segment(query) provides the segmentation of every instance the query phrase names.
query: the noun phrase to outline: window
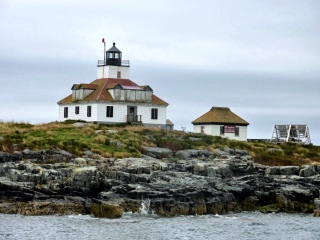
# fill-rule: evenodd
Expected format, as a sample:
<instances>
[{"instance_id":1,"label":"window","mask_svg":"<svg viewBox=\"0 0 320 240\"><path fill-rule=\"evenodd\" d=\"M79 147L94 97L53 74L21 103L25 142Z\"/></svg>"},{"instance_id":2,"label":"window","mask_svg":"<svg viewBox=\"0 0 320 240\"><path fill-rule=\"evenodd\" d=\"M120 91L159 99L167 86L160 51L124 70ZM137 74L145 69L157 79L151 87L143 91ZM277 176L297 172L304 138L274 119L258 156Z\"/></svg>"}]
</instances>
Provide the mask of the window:
<instances>
[{"instance_id":1,"label":"window","mask_svg":"<svg viewBox=\"0 0 320 240\"><path fill-rule=\"evenodd\" d=\"M158 109L156 108L152 108L151 111L151 119L158 119Z\"/></svg>"},{"instance_id":2,"label":"window","mask_svg":"<svg viewBox=\"0 0 320 240\"><path fill-rule=\"evenodd\" d=\"M205 127L206 126L201 126L201 133L204 133Z\"/></svg>"},{"instance_id":3,"label":"window","mask_svg":"<svg viewBox=\"0 0 320 240\"><path fill-rule=\"evenodd\" d=\"M76 106L75 109L75 114L79 114L79 106Z\"/></svg>"},{"instance_id":4,"label":"window","mask_svg":"<svg viewBox=\"0 0 320 240\"><path fill-rule=\"evenodd\" d=\"M108 58L114 58L113 55L114 54L109 52L108 54Z\"/></svg>"},{"instance_id":5,"label":"window","mask_svg":"<svg viewBox=\"0 0 320 240\"><path fill-rule=\"evenodd\" d=\"M91 106L87 106L87 117L91 117Z\"/></svg>"},{"instance_id":6,"label":"window","mask_svg":"<svg viewBox=\"0 0 320 240\"><path fill-rule=\"evenodd\" d=\"M113 117L113 106L107 106L106 109L106 117Z\"/></svg>"},{"instance_id":7,"label":"window","mask_svg":"<svg viewBox=\"0 0 320 240\"><path fill-rule=\"evenodd\" d=\"M235 132L235 136L239 136L239 127L236 127Z\"/></svg>"},{"instance_id":8,"label":"window","mask_svg":"<svg viewBox=\"0 0 320 240\"><path fill-rule=\"evenodd\" d=\"M119 70L117 73L117 78L121 78L121 72Z\"/></svg>"},{"instance_id":9,"label":"window","mask_svg":"<svg viewBox=\"0 0 320 240\"><path fill-rule=\"evenodd\" d=\"M68 118L68 107L64 107L64 118Z\"/></svg>"},{"instance_id":10,"label":"window","mask_svg":"<svg viewBox=\"0 0 320 240\"><path fill-rule=\"evenodd\" d=\"M224 135L224 126L220 126L220 135Z\"/></svg>"}]
</instances>

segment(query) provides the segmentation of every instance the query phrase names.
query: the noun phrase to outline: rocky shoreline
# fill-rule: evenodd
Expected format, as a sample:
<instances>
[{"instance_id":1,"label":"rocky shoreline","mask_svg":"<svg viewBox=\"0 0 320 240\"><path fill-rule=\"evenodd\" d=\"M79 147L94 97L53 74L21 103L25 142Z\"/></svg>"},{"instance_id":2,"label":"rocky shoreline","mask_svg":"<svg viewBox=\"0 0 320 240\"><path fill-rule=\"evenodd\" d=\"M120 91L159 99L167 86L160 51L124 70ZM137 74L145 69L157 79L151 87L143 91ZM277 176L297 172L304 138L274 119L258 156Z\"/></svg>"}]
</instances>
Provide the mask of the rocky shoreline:
<instances>
[{"instance_id":1,"label":"rocky shoreline","mask_svg":"<svg viewBox=\"0 0 320 240\"><path fill-rule=\"evenodd\" d=\"M241 211L249 211L303 213L314 213L314 216L320 216L319 202L320 180L320 166L294 166L272 167L256 164L247 151L227 148L223 149L216 149L214 153L206 150L184 150L173 152L167 149L150 147L142 158L125 158L121 159L105 158L95 154L88 150L79 158L64 150L53 150L31 151L27 149L21 152L17 151L10 153L0 151L0 213L31 215L74 214L91 214L98 217L119 218L126 211L137 212L141 211L141 202L146 199L150 200L149 211L164 216L219 214Z\"/></svg>"}]
</instances>

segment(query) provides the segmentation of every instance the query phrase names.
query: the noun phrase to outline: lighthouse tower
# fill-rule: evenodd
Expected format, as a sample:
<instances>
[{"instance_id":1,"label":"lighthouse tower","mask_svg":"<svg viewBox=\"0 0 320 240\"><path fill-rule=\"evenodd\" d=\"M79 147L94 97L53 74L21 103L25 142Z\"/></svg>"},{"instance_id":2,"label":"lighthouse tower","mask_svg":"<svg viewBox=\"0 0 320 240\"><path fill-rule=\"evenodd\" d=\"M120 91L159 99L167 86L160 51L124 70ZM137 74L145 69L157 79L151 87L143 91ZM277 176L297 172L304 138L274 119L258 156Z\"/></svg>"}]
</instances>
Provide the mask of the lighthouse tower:
<instances>
[{"instance_id":1,"label":"lighthouse tower","mask_svg":"<svg viewBox=\"0 0 320 240\"><path fill-rule=\"evenodd\" d=\"M129 78L129 60L122 60L122 52L115 46L115 42L114 42L112 47L106 51L104 53L104 60L100 60L98 61L97 70L97 79L108 78L130 79ZM105 45L104 39L102 41Z\"/></svg>"}]
</instances>

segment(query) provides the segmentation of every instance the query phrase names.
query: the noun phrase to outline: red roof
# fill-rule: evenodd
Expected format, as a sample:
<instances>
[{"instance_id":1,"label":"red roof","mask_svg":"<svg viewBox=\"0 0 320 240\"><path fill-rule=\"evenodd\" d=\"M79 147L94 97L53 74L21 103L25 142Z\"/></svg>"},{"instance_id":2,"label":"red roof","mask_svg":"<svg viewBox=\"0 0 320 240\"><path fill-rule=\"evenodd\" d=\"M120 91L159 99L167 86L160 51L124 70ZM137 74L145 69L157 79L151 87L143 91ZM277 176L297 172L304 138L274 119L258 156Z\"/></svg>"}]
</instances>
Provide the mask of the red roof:
<instances>
[{"instance_id":1,"label":"red roof","mask_svg":"<svg viewBox=\"0 0 320 240\"><path fill-rule=\"evenodd\" d=\"M85 98L82 100L77 100L77 103L78 102L85 101L83 102L92 101L100 101L115 102L109 93L107 89L111 89L115 87L117 85L125 86L126 89L141 89L141 87L132 81L128 79L108 78L104 78L100 79L97 79L91 83L89 84L74 84L72 89L77 89L82 88L95 90ZM153 94L152 95L152 99L151 103L155 104L164 105L168 105L168 103L167 103ZM70 94L70 95L59 101L58 104L68 103L72 103L72 94Z\"/></svg>"}]
</instances>

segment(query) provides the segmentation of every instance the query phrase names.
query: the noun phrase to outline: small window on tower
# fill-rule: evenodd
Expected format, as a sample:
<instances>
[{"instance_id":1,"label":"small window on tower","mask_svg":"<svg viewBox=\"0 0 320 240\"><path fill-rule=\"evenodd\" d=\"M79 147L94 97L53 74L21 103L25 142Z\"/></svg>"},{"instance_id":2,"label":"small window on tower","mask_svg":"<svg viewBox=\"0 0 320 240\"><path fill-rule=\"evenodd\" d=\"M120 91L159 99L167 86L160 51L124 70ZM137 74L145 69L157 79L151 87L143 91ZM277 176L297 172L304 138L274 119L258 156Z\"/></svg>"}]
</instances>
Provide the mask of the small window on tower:
<instances>
[{"instance_id":1,"label":"small window on tower","mask_svg":"<svg viewBox=\"0 0 320 240\"><path fill-rule=\"evenodd\" d=\"M117 74L117 78L121 78L121 71L118 71Z\"/></svg>"}]
</instances>

